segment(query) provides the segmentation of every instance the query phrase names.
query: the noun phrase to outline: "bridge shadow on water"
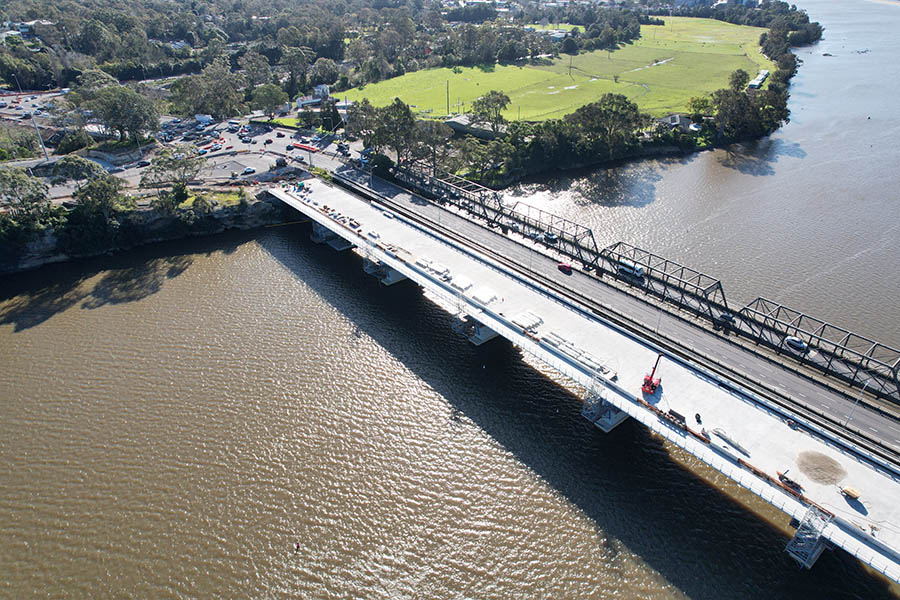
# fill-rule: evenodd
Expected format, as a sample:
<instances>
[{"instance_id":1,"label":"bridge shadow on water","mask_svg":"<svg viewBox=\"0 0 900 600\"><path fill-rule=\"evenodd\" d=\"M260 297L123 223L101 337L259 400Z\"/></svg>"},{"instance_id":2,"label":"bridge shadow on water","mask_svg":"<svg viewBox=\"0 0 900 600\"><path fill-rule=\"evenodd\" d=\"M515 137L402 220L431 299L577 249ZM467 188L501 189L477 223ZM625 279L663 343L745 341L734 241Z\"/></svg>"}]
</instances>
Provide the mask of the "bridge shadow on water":
<instances>
[{"instance_id":1,"label":"bridge shadow on water","mask_svg":"<svg viewBox=\"0 0 900 600\"><path fill-rule=\"evenodd\" d=\"M580 399L530 366L513 346L500 338L476 348L450 331L451 318L423 297L418 287L408 281L387 288L362 272L360 258L349 252L339 253L309 241L309 225L265 231L256 239L262 248L356 325L346 343L351 344L366 334L450 403L452 427L465 427L469 419L593 521L611 556L622 544L690 598L868 598L892 598L889 583L868 573L856 560L840 551L824 553L812 571L802 571L783 550L788 538L780 529L750 512L745 506L672 457L661 440L629 419L610 434L603 434L580 416ZM701 466L697 470L718 481L724 478ZM607 565L584 564L585 569L603 570Z\"/></svg>"},{"instance_id":2,"label":"bridge shadow on water","mask_svg":"<svg viewBox=\"0 0 900 600\"><path fill-rule=\"evenodd\" d=\"M234 252L240 243L252 239L253 233L215 235L209 238L162 242L145 246L115 255L88 258L44 266L38 269L5 277L0 295L0 324L14 324L14 331L21 331L41 324L57 314L76 306L85 309L95 309L105 305L139 301L161 290L166 281L179 276L189 268L193 261L191 253Z\"/></svg>"}]
</instances>

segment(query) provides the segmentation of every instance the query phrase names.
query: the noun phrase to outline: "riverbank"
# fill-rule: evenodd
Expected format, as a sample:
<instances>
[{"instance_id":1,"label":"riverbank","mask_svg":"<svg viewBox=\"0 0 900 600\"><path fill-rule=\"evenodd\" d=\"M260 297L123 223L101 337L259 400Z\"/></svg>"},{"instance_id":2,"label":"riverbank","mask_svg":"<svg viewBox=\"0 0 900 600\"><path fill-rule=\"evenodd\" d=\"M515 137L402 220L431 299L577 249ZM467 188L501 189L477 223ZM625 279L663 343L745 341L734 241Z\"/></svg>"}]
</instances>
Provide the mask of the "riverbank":
<instances>
[{"instance_id":1,"label":"riverbank","mask_svg":"<svg viewBox=\"0 0 900 600\"><path fill-rule=\"evenodd\" d=\"M117 234L112 242L88 252L67 253L59 250L59 238L56 231L49 229L29 244L25 252L14 260L0 259L0 277L39 268L43 265L120 252L151 243L218 234L230 230L246 230L285 222L282 207L262 193L259 197L238 205L214 208L208 212L199 212L192 210L181 210L168 214L148 207L136 209L119 218Z\"/></svg>"}]
</instances>

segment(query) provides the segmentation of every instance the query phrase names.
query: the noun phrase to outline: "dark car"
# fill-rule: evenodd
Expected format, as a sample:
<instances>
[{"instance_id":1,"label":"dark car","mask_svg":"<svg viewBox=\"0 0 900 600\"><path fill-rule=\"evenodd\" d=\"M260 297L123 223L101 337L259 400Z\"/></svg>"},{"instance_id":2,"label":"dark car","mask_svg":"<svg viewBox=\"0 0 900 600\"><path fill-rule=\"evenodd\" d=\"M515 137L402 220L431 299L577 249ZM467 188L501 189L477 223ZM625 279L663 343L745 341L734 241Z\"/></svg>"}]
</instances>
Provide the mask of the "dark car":
<instances>
[{"instance_id":1,"label":"dark car","mask_svg":"<svg viewBox=\"0 0 900 600\"><path fill-rule=\"evenodd\" d=\"M141 168L149 166L151 164L150 161L146 160L141 160L136 163L136 168Z\"/></svg>"},{"instance_id":2,"label":"dark car","mask_svg":"<svg viewBox=\"0 0 900 600\"><path fill-rule=\"evenodd\" d=\"M287 144L285 148L286 151L292 151L294 148L293 144Z\"/></svg>"},{"instance_id":3,"label":"dark car","mask_svg":"<svg viewBox=\"0 0 900 600\"><path fill-rule=\"evenodd\" d=\"M271 139L266 139L264 143L267 145L273 143L273 140Z\"/></svg>"},{"instance_id":4,"label":"dark car","mask_svg":"<svg viewBox=\"0 0 900 600\"><path fill-rule=\"evenodd\" d=\"M286 136L285 135L283 132L279 131L275 133L278 138L282 138Z\"/></svg>"},{"instance_id":5,"label":"dark car","mask_svg":"<svg viewBox=\"0 0 900 600\"><path fill-rule=\"evenodd\" d=\"M557 266L558 270L567 275L571 275L572 273L572 266L568 263L559 263Z\"/></svg>"}]
</instances>

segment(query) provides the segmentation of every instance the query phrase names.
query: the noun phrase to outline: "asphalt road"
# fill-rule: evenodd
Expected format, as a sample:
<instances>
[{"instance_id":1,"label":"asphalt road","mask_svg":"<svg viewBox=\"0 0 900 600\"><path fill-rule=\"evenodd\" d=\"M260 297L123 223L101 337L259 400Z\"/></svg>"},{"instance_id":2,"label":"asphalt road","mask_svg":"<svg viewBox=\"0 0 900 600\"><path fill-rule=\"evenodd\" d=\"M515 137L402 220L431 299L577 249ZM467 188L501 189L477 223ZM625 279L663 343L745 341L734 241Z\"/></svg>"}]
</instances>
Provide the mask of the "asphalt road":
<instances>
[{"instance_id":1,"label":"asphalt road","mask_svg":"<svg viewBox=\"0 0 900 600\"><path fill-rule=\"evenodd\" d=\"M900 452L900 421L867 409L852 397L848 397L805 377L727 340L724 335L700 328L591 276L575 270L569 277L557 269L558 260L538 249L536 243L516 234L505 235L420 199L416 200L406 191L376 179L374 183L379 192L444 225L499 252L503 255L544 275L559 280L578 292L614 309L630 318L679 342L683 346L713 357L751 379L776 389L782 395L830 416L835 422L846 425Z\"/></svg>"}]
</instances>

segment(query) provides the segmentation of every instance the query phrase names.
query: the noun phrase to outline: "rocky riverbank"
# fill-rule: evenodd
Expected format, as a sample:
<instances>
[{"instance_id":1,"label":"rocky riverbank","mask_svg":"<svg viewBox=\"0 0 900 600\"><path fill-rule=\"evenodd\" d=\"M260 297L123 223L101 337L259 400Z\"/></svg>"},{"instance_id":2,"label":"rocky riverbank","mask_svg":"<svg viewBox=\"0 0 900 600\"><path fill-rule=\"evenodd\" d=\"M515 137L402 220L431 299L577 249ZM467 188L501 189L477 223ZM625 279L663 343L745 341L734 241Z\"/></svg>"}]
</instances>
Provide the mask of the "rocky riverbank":
<instances>
[{"instance_id":1,"label":"rocky riverbank","mask_svg":"<svg viewBox=\"0 0 900 600\"><path fill-rule=\"evenodd\" d=\"M119 217L118 230L113 241L90 252L78 253L66 253L59 250L59 240L56 232L51 229L29 244L25 252L17 257L0 257L0 276L37 268L46 264L105 254L111 254L147 244L184 238L211 235L234 229L244 230L285 222L284 213L281 206L266 194L261 194L258 198L239 205L217 208L205 213L200 213L190 210L168 214L149 208L137 209Z\"/></svg>"}]
</instances>

